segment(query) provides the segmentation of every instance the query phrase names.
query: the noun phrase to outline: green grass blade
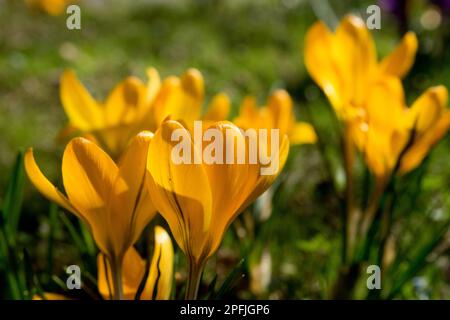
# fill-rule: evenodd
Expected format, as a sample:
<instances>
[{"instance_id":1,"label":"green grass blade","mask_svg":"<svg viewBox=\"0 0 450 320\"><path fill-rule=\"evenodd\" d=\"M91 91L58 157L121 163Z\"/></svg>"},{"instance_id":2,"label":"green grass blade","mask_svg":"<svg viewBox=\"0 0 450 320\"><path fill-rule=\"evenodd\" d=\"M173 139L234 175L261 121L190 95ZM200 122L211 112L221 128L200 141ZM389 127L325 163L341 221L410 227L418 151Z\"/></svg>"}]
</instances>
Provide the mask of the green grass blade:
<instances>
[{"instance_id":1,"label":"green grass blade","mask_svg":"<svg viewBox=\"0 0 450 320\"><path fill-rule=\"evenodd\" d=\"M243 259L239 261L239 262L228 275L224 281L222 285L216 293L211 296L212 299L222 299L234 286L243 275L244 267L244 263L245 259Z\"/></svg>"},{"instance_id":2,"label":"green grass blade","mask_svg":"<svg viewBox=\"0 0 450 320\"><path fill-rule=\"evenodd\" d=\"M11 246L15 244L16 234L20 216L23 198L23 192L25 179L25 175L23 161L24 155L21 150L16 157L16 161L13 168L11 176L10 181L7 188L3 205L3 216L5 223L5 230L7 239Z\"/></svg>"},{"instance_id":3,"label":"green grass blade","mask_svg":"<svg viewBox=\"0 0 450 320\"><path fill-rule=\"evenodd\" d=\"M404 273L400 275L398 280L394 282L394 284L391 290L388 295L388 299L392 299L401 291L402 287L422 269L426 264L426 259L429 255L436 247L442 240L446 234L450 225L450 221L445 224L445 226L438 232L437 232L436 236L423 247L409 265L407 269Z\"/></svg>"}]
</instances>

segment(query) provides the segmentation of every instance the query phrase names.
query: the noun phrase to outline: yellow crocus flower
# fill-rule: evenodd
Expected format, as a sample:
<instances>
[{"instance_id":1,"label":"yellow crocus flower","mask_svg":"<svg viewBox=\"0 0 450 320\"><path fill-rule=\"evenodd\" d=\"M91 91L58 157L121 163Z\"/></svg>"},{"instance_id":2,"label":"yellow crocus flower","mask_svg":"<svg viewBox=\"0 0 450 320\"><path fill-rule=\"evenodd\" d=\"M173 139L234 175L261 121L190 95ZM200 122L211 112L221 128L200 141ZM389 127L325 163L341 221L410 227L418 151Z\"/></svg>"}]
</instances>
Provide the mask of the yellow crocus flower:
<instances>
[{"instance_id":1,"label":"yellow crocus flower","mask_svg":"<svg viewBox=\"0 0 450 320\"><path fill-rule=\"evenodd\" d=\"M50 15L55 16L60 15L64 13L66 8L71 4L72 4L78 1L76 0L26 0L26 3L29 7L38 9L43 11Z\"/></svg>"},{"instance_id":2,"label":"yellow crocus flower","mask_svg":"<svg viewBox=\"0 0 450 320\"><path fill-rule=\"evenodd\" d=\"M450 126L450 111L446 109L448 98L448 91L443 85L430 88L414 101L411 107L407 108L405 103L402 85L396 77L384 80L374 85L368 97L365 118L355 125L361 131L363 139L361 140L360 145L369 168L379 180L385 181L396 169L398 174L404 174L416 168L422 161L429 151L446 133Z\"/></svg>"},{"instance_id":3,"label":"yellow crocus flower","mask_svg":"<svg viewBox=\"0 0 450 320\"><path fill-rule=\"evenodd\" d=\"M251 164L247 160L243 165L236 162L232 164L220 163L205 164L196 162L175 164L172 158L172 151L178 142L171 140L175 131L185 132L188 136L188 130L176 121L169 120L163 123L157 131L150 144L147 168L152 179L147 179L149 189L154 205L167 222L177 243L189 260L190 275L186 297L192 299L196 297L200 275L206 261L217 249L225 232L236 216L269 187L278 175L284 165L289 149L289 142L287 136L283 137L277 156L279 160L278 170L273 175L260 175L261 164ZM240 129L229 121L215 123L211 128L215 128L226 141L226 131L229 130L234 134L237 144L245 148L245 155L249 155L249 144ZM201 156L209 144L204 143L200 146L189 138L188 142L193 155ZM224 143L222 147L225 155L235 150L233 144Z\"/></svg>"},{"instance_id":4,"label":"yellow crocus flower","mask_svg":"<svg viewBox=\"0 0 450 320\"><path fill-rule=\"evenodd\" d=\"M74 214L88 226L98 247L107 257L118 277L125 253L137 240L145 227L155 214L155 210L145 187L147 152L152 136L150 132L142 132L134 138L117 165L105 152L94 143L84 138L75 138L71 140L65 149L62 161L62 173L63 183L67 196L58 190L43 174L35 162L32 149L27 150L25 157L25 169L31 181L43 195ZM119 285L118 278L115 284ZM121 289L118 289L118 297Z\"/></svg>"},{"instance_id":5,"label":"yellow crocus flower","mask_svg":"<svg viewBox=\"0 0 450 320\"><path fill-rule=\"evenodd\" d=\"M69 125L62 131L61 138L71 134L75 131L80 131L87 138L101 145L114 158L118 159L132 137L142 130L149 130L154 132L167 117L181 121L188 126L192 126L193 121L201 119L201 110L204 99L204 84L202 74L197 69L189 69L180 77L171 76L161 81L159 74L154 68L148 68L147 73L149 80L147 84L142 83L137 77L128 77L114 88L104 103L95 101L78 79L73 71L65 71L61 77L61 87L60 92L62 104L69 119ZM219 94L213 98L204 119L207 120L212 117L217 120L224 120L229 113L229 98L223 94ZM225 117L220 119L216 117Z\"/></svg>"},{"instance_id":6,"label":"yellow crocus flower","mask_svg":"<svg viewBox=\"0 0 450 320\"><path fill-rule=\"evenodd\" d=\"M63 107L69 119L69 126L63 132L79 131L85 134L87 138L94 140L115 158L119 157L130 141L137 133L145 129L150 129L153 125L149 116L152 105L161 85L159 74L154 68L148 68L147 73L149 81L146 85L135 77L128 77L120 83L113 89L104 103L99 102L94 99L78 79L73 71L68 70L63 73L60 80L60 96Z\"/></svg>"},{"instance_id":7,"label":"yellow crocus flower","mask_svg":"<svg viewBox=\"0 0 450 320\"><path fill-rule=\"evenodd\" d=\"M289 94L284 90L276 90L269 98L266 106L258 108L254 97L246 97L241 105L239 115L232 121L239 127L245 129L253 128L258 129L280 129L280 138L287 134L290 144L294 145L299 144L316 143L317 137L314 128L309 124L305 122L296 122L293 110L293 103Z\"/></svg>"},{"instance_id":8,"label":"yellow crocus flower","mask_svg":"<svg viewBox=\"0 0 450 320\"><path fill-rule=\"evenodd\" d=\"M373 83L387 76L403 77L409 70L413 64L418 45L416 35L410 31L405 35L398 46L385 58L378 62L374 41L363 20L353 15L347 15L340 23L334 33L321 21L315 23L306 33L304 59L307 70L313 79L325 93L339 118L343 121L350 121L355 117L359 116Z\"/></svg>"}]
</instances>

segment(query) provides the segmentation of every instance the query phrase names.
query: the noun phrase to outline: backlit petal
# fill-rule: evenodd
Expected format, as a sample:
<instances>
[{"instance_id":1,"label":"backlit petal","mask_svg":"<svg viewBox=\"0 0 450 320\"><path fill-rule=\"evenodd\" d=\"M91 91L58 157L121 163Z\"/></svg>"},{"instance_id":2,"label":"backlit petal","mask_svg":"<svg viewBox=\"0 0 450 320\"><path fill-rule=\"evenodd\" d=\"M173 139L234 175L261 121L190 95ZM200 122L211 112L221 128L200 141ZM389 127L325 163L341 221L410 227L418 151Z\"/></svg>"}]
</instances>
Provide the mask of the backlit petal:
<instances>
[{"instance_id":1,"label":"backlit petal","mask_svg":"<svg viewBox=\"0 0 450 320\"><path fill-rule=\"evenodd\" d=\"M101 108L77 78L74 72L69 69L62 74L60 82L60 95L62 104L71 124L83 131L88 131L100 127L104 124L102 110Z\"/></svg>"},{"instance_id":2,"label":"backlit petal","mask_svg":"<svg viewBox=\"0 0 450 320\"><path fill-rule=\"evenodd\" d=\"M189 163L174 164L172 150L179 142L173 140L172 135L175 131L179 133L190 134L179 122L166 120L156 132L150 144L147 167L152 179L149 179L149 191L155 206L168 223L179 246L190 257L199 258L209 250L206 235L211 222L212 208L212 201L211 192L206 172L202 165L193 163L194 153L195 152L190 136L186 136L186 144L191 151L192 156Z\"/></svg>"},{"instance_id":3,"label":"backlit petal","mask_svg":"<svg viewBox=\"0 0 450 320\"><path fill-rule=\"evenodd\" d=\"M403 77L411 68L414 62L418 46L417 36L412 32L408 32L403 38L399 45L386 57L381 61L380 66L381 72L394 76Z\"/></svg>"},{"instance_id":4,"label":"backlit petal","mask_svg":"<svg viewBox=\"0 0 450 320\"><path fill-rule=\"evenodd\" d=\"M62 163L62 169L63 181L66 192L70 201L75 208L83 214L91 226L94 238L101 251L108 254L112 254L114 249L109 236L109 231L111 227L109 224L109 213L107 209L110 199L111 192L118 173L118 169L116 165L106 153L93 143L83 138L74 138L67 146L64 152ZM115 238L124 237L120 234L116 234ZM120 242L120 238L115 240Z\"/></svg>"},{"instance_id":5,"label":"backlit petal","mask_svg":"<svg viewBox=\"0 0 450 320\"><path fill-rule=\"evenodd\" d=\"M153 253L147 282L141 297L142 300L152 299L161 300L169 300L172 286L173 278L174 253L171 239L169 234L160 226L155 226L155 237Z\"/></svg>"}]
</instances>

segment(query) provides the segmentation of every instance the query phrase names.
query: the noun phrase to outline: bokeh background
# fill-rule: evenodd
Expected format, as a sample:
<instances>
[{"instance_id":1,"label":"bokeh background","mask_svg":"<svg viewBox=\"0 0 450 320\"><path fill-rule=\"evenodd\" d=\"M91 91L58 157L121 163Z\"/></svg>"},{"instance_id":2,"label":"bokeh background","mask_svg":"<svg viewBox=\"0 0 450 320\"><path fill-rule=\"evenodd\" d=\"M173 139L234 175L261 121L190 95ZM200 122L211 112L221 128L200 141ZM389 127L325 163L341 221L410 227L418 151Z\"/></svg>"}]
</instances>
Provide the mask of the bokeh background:
<instances>
[{"instance_id":1,"label":"bokeh background","mask_svg":"<svg viewBox=\"0 0 450 320\"><path fill-rule=\"evenodd\" d=\"M96 99L104 99L111 88L126 76L133 74L145 80L145 67L155 66L163 76L178 75L190 67L198 68L205 78L207 100L221 90L230 96L235 114L243 97L251 93L262 105L272 89L285 87L294 98L297 118L314 124L323 143L292 148L288 164L274 191L272 206L261 200L240 217L229 231L220 250L204 276L203 292L214 277L213 271L217 269L219 282L226 278L243 256L247 259L243 267L245 276L235 280L228 296L242 298L299 299L327 298L339 266L340 250L340 230L339 207L331 186L330 174L340 187L344 178L331 108L323 95L307 74L303 61L303 43L306 30L319 18L333 25L347 13L356 13L366 18L369 4L382 5L381 29L371 31L376 40L379 57L391 51L406 30L414 30L418 35L420 46L414 67L403 82L409 104L429 86L442 84L450 89L450 5L446 8L446 1L393 1L217 0L213 1L175 0L80 0L82 30L66 29L66 15L53 16L30 9L21 0L0 0L0 174L0 199L4 199L18 151L31 146L35 148L38 161L52 181L60 181L60 161L64 145L56 143L56 137L67 121L59 99L59 77L65 68L73 68ZM59 212L25 180L22 207L16 239L17 252L24 253L30 266L23 266L26 280L49 291L61 291L61 281L65 280L64 265L83 264L86 287L95 287L95 251L85 231L72 216ZM426 161L426 176L411 177L418 186L400 196L405 198L397 212L404 225L399 251L407 262L410 250L433 235L437 227L449 219L450 197L450 140L447 136ZM450 298L450 242L448 234L447 239L404 286L397 298ZM8 273L0 267L0 297L12 297L4 284ZM178 255L176 280L181 284L186 275L181 255ZM408 13L401 10L403 2L408 2ZM249 272L258 273L253 284ZM151 226L143 238L150 238ZM80 296L89 296L91 292L80 292ZM324 153L329 160L327 166L323 160Z\"/></svg>"}]
</instances>

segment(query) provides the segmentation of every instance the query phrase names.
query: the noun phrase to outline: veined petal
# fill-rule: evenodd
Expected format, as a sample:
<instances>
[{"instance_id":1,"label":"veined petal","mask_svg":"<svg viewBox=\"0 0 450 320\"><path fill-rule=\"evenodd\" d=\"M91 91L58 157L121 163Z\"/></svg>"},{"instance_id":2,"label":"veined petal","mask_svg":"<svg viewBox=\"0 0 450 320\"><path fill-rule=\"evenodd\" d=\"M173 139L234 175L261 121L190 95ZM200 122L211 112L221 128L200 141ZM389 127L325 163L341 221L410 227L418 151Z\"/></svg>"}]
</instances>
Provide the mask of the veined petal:
<instances>
[{"instance_id":1,"label":"veined petal","mask_svg":"<svg viewBox=\"0 0 450 320\"><path fill-rule=\"evenodd\" d=\"M203 117L204 120L209 121L220 121L225 120L228 118L230 111L230 101L227 95L223 93L220 93L213 97L213 98L204 116Z\"/></svg>"},{"instance_id":2,"label":"veined petal","mask_svg":"<svg viewBox=\"0 0 450 320\"><path fill-rule=\"evenodd\" d=\"M289 132L289 140L292 145L299 144L312 144L316 143L317 139L317 136L313 126L311 124L304 122L296 122L293 126Z\"/></svg>"},{"instance_id":3,"label":"veined petal","mask_svg":"<svg viewBox=\"0 0 450 320\"><path fill-rule=\"evenodd\" d=\"M161 226L155 226L155 237L153 253L147 282L141 297L142 300L147 300L151 299L160 300L168 300L170 297L173 279L173 275L174 255L172 243L170 236Z\"/></svg>"},{"instance_id":4,"label":"veined petal","mask_svg":"<svg viewBox=\"0 0 450 320\"><path fill-rule=\"evenodd\" d=\"M69 69L62 74L60 81L61 82L60 93L62 104L71 124L83 131L88 131L100 127L104 124L102 109L93 98L77 78L74 72Z\"/></svg>"},{"instance_id":5,"label":"veined petal","mask_svg":"<svg viewBox=\"0 0 450 320\"><path fill-rule=\"evenodd\" d=\"M414 62L418 46L418 42L415 33L411 32L405 33L405 35L399 45L387 56L382 60L380 64L380 68L381 72L389 75L396 76L401 78L405 76L411 68Z\"/></svg>"},{"instance_id":6,"label":"veined petal","mask_svg":"<svg viewBox=\"0 0 450 320\"><path fill-rule=\"evenodd\" d=\"M106 153L93 143L83 138L75 138L69 142L64 152L62 163L62 169L63 181L66 192L71 203L78 211L82 213L91 226L94 238L101 251L107 254L114 254L110 237L108 235L111 228L109 224L109 220L107 208L109 203L112 190L118 174L118 169L116 165ZM113 235L117 238L123 237L123 234Z\"/></svg>"},{"instance_id":7,"label":"veined petal","mask_svg":"<svg viewBox=\"0 0 450 320\"><path fill-rule=\"evenodd\" d=\"M204 167L200 164L194 164L194 152L199 153L194 147L188 131L180 123L171 120L163 123L157 131L150 144L147 167L152 179L148 179L149 191L155 206L168 223L177 243L188 257L199 258L208 250L207 233L211 223L212 207L212 201L211 190ZM186 146L182 153L188 152L192 156L187 158L188 163L181 162L178 164L174 162L174 157L179 154L174 147ZM179 140L173 138L179 133Z\"/></svg>"},{"instance_id":8,"label":"veined petal","mask_svg":"<svg viewBox=\"0 0 450 320\"><path fill-rule=\"evenodd\" d=\"M129 234L130 245L137 241L143 230L156 213L156 211L151 202L150 196L148 194L145 181L148 150L149 145L153 135L151 132L141 132L131 141L130 145L122 157L119 164L119 173L113 191L113 195L110 202L111 220L110 224L114 227L114 234Z\"/></svg>"},{"instance_id":9,"label":"veined petal","mask_svg":"<svg viewBox=\"0 0 450 320\"><path fill-rule=\"evenodd\" d=\"M239 128L230 122L226 121L222 121L208 128L208 130L216 130L219 136L214 138L222 141L222 145L217 145L216 153L220 153L222 159L221 163L205 163L204 166L206 170L213 199L213 222L211 235L213 242L212 250L208 253L211 255L220 243L224 232L226 228L236 215L239 208L253 189L258 177L255 170L257 164L249 164L249 143ZM208 146L210 144L204 144L204 151ZM212 143L217 143L215 139Z\"/></svg>"}]
</instances>

